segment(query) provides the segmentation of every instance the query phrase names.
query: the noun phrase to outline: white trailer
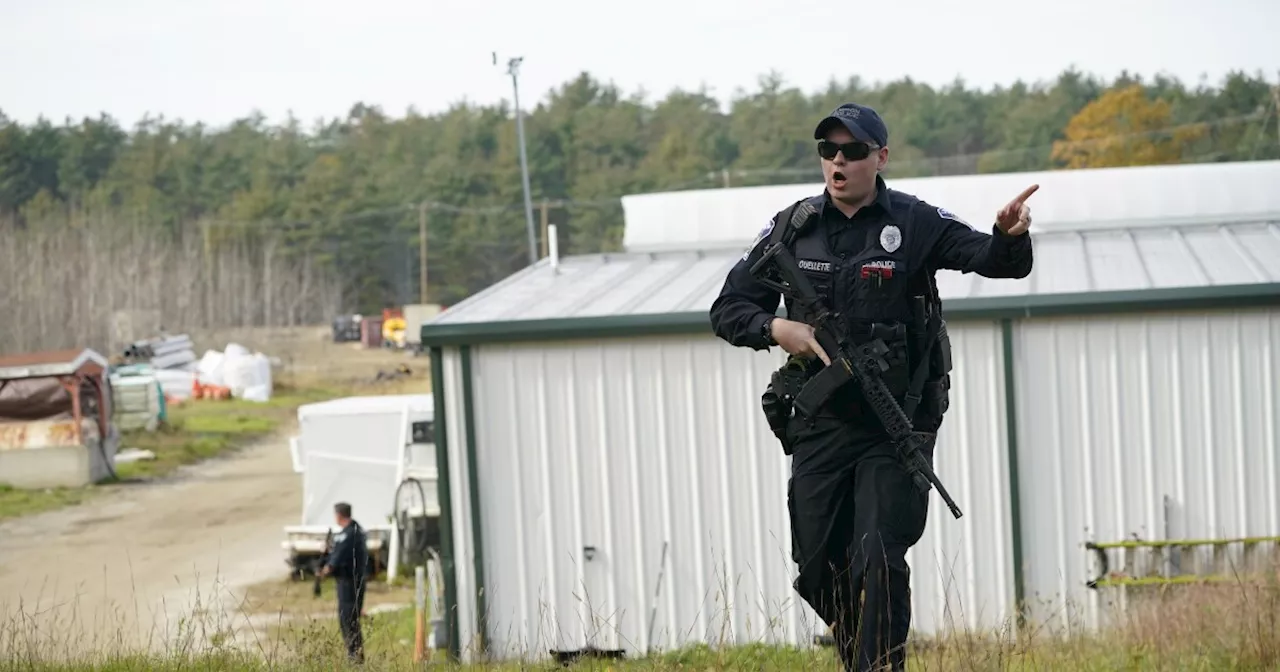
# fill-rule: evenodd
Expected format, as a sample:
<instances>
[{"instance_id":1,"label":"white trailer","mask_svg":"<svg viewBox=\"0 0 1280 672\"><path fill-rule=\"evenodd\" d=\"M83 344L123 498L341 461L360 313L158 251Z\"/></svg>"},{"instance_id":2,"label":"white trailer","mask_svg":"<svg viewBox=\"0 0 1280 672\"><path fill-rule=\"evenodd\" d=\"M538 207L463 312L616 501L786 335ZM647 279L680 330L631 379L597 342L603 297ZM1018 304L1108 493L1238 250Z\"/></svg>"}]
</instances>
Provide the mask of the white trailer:
<instances>
[{"instance_id":1,"label":"white trailer","mask_svg":"<svg viewBox=\"0 0 1280 672\"><path fill-rule=\"evenodd\" d=\"M435 303L428 304L410 304L403 306L403 312L406 324L405 333L405 341L406 347L412 350L415 355L421 350L421 326L433 319L443 311L443 305Z\"/></svg>"},{"instance_id":2,"label":"white trailer","mask_svg":"<svg viewBox=\"0 0 1280 672\"><path fill-rule=\"evenodd\" d=\"M303 477L303 498L300 524L284 527L286 539L282 543L296 578L302 578L316 569L323 556L327 536L338 531L333 518L333 506L340 501L351 504L353 517L365 528L375 568L386 567L389 581L394 579L406 549L421 557L438 536L439 507L436 495L437 472L434 439L434 404L432 394L349 397L305 405L298 408L299 434L290 441L294 470Z\"/></svg>"}]
</instances>

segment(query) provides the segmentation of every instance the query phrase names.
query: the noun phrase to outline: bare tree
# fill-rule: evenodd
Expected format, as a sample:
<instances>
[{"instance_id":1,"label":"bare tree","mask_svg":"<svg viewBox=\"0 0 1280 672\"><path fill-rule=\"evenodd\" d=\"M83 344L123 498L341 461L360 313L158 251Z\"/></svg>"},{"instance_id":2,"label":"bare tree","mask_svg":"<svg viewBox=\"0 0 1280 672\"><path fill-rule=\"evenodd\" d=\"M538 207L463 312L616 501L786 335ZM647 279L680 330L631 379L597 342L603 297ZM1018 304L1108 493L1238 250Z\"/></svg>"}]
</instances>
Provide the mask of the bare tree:
<instances>
[{"instance_id":1,"label":"bare tree","mask_svg":"<svg viewBox=\"0 0 1280 672\"><path fill-rule=\"evenodd\" d=\"M323 265L306 245L289 244L276 233L263 228L220 227L208 223L174 232L151 225L92 217L40 223L0 223L0 354L63 348L91 347L107 353L112 344L113 320L120 311L151 312L169 332L246 327L271 327L327 324L339 307L343 289L337 274Z\"/></svg>"}]
</instances>

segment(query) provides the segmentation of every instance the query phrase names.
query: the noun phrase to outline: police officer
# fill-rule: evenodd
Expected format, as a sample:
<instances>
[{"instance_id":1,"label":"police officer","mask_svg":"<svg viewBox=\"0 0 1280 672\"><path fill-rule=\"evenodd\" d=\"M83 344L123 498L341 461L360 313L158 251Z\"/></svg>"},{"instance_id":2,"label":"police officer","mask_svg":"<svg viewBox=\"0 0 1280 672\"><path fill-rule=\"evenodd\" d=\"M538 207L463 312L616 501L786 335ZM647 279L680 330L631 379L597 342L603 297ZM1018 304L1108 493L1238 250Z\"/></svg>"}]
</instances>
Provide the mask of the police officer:
<instances>
[{"instance_id":1,"label":"police officer","mask_svg":"<svg viewBox=\"0 0 1280 672\"><path fill-rule=\"evenodd\" d=\"M999 211L990 232L979 231L948 210L887 187L881 175L889 156L887 128L874 109L849 102L821 120L814 133L825 181L824 193L805 200L816 212L796 227L777 214L730 272L709 313L715 334L732 345L761 350L777 345L791 355L787 366L806 380L831 361L797 307L787 305L787 318L776 317L780 294L757 281L749 272L771 242L784 242L829 309L837 314L856 341L883 337L891 348L890 369L881 375L900 405L910 409L915 430L936 433L948 404L950 347L941 318L924 320L912 297L931 315L940 308L934 275L937 269L953 269L990 278L1024 278L1033 264L1028 199L1039 187L1033 184ZM793 533L793 559L799 566L794 588L830 626L845 669L904 669L910 614L909 568L904 555L924 534L929 497L914 486L877 416L870 411L855 380L838 389L811 418L788 413L775 430L793 461L787 501ZM918 404L904 404L918 362L926 360ZM936 345L924 355L925 325L938 325ZM921 449L931 464L934 444Z\"/></svg>"},{"instance_id":2,"label":"police officer","mask_svg":"<svg viewBox=\"0 0 1280 672\"><path fill-rule=\"evenodd\" d=\"M334 575L338 602L338 618L343 638L351 661L359 663L363 662L363 643L360 619L363 609L365 585L369 564L366 534L358 522L352 519L351 505L341 501L334 506L336 521L341 530L334 538L334 545L321 570L321 576Z\"/></svg>"}]
</instances>

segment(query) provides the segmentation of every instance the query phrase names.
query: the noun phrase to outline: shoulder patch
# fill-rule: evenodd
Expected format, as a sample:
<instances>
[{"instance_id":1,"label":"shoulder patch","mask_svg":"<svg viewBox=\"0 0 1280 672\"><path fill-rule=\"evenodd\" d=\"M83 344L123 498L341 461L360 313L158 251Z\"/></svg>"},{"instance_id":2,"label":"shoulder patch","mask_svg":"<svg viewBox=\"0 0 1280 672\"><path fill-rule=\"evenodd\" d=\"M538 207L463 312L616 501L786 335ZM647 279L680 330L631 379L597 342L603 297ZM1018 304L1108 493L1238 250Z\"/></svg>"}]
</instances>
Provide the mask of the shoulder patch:
<instances>
[{"instance_id":1,"label":"shoulder patch","mask_svg":"<svg viewBox=\"0 0 1280 672\"><path fill-rule=\"evenodd\" d=\"M943 207L937 207L936 209L939 216L944 219L949 219L960 223L972 229L974 227L959 216Z\"/></svg>"},{"instance_id":2,"label":"shoulder patch","mask_svg":"<svg viewBox=\"0 0 1280 672\"><path fill-rule=\"evenodd\" d=\"M759 243L767 237L772 231L774 227L774 222L772 218L760 231L744 253L741 258L742 260L746 260Z\"/></svg>"}]
</instances>

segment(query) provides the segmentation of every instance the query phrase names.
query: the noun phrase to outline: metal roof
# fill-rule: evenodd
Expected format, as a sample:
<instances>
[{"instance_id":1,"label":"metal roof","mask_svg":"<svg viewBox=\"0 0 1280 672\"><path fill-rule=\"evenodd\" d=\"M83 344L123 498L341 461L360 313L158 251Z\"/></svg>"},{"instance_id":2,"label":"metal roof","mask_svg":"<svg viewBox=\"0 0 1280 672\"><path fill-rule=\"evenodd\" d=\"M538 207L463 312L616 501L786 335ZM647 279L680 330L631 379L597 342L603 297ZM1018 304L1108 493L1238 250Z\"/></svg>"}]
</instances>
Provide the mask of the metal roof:
<instances>
[{"instance_id":1,"label":"metal roof","mask_svg":"<svg viewBox=\"0 0 1280 672\"><path fill-rule=\"evenodd\" d=\"M1022 280L994 279L946 270L936 273L944 300L1064 293L1280 283L1280 221L1271 222L1211 226L1191 225L1156 229L1084 231L1033 234L1036 261L1032 273ZM742 256L738 250L697 251L583 255L561 258L558 273L544 260L441 313L431 324L441 324L708 311L729 270Z\"/></svg>"},{"instance_id":2,"label":"metal roof","mask_svg":"<svg viewBox=\"0 0 1280 672\"><path fill-rule=\"evenodd\" d=\"M100 354L90 349L81 350L64 350L22 354L0 357L0 380L74 375L81 372L98 373L108 368L108 361Z\"/></svg>"},{"instance_id":3,"label":"metal roof","mask_svg":"<svg viewBox=\"0 0 1280 672\"><path fill-rule=\"evenodd\" d=\"M407 408L413 414L431 414L435 411L432 394L412 394L410 395L383 395L346 397L300 405L297 411L298 420L322 416L345 415L361 415L403 411Z\"/></svg>"},{"instance_id":4,"label":"metal roof","mask_svg":"<svg viewBox=\"0 0 1280 672\"><path fill-rule=\"evenodd\" d=\"M937 273L940 294L946 299L1011 296L1030 296L1073 292L1082 293L1280 283L1280 218L1267 222L1080 230L1034 234L1035 262L1032 273L1021 280L990 280L977 275L943 271Z\"/></svg>"},{"instance_id":5,"label":"metal roof","mask_svg":"<svg viewBox=\"0 0 1280 672\"><path fill-rule=\"evenodd\" d=\"M1178 305L1221 305L1242 299L1249 302L1280 303L1280 221L1265 222L1107 229L1033 233L1036 261L1032 274L1021 280L989 280L973 274L939 270L937 277L946 312L954 319L1055 313L1150 309ZM453 306L422 326L423 343L464 342L470 336L483 334L485 340L578 336L575 329L604 327L642 332L684 332L709 327L707 315L730 267L740 259L741 250L721 250L580 255L560 259L557 270L546 259Z\"/></svg>"},{"instance_id":6,"label":"metal roof","mask_svg":"<svg viewBox=\"0 0 1280 672\"><path fill-rule=\"evenodd\" d=\"M1041 232L1104 228L1166 227L1178 223L1218 223L1280 219L1280 160L967 175L923 178L885 178L888 186L950 210L981 229L988 228L998 210L1030 184L1040 184L1040 189L1030 200L1036 229ZM621 198L626 224L622 246L629 251L726 247L741 249L777 211L797 200L822 193L822 183L697 190L630 195Z\"/></svg>"},{"instance_id":7,"label":"metal roof","mask_svg":"<svg viewBox=\"0 0 1280 672\"><path fill-rule=\"evenodd\" d=\"M667 313L706 310L719 291L728 270L742 253L721 250L709 252L688 251L684 252L596 254L560 258L558 269L553 269L546 259L443 311L428 324L445 324L606 316L610 315Z\"/></svg>"},{"instance_id":8,"label":"metal roof","mask_svg":"<svg viewBox=\"0 0 1280 672\"><path fill-rule=\"evenodd\" d=\"M1280 299L1280 189L1280 161L1247 162L997 174L890 180L889 185L951 210L972 222L983 222L1031 182L1042 186L1033 199L1036 264L1029 277L1019 280L991 280L942 270L937 275L946 310L953 319L1074 312L1089 312L1220 305L1235 301L1275 303ZM627 222L623 253L561 258L554 269L546 258L456 305L422 326L423 344L590 336L611 333L676 333L709 328L706 315L727 273L765 221L789 202L821 191L821 184L630 195L623 199Z\"/></svg>"}]
</instances>

